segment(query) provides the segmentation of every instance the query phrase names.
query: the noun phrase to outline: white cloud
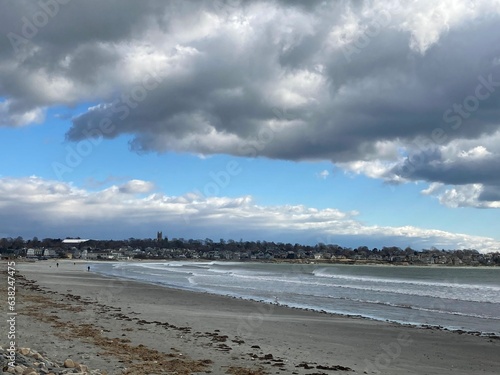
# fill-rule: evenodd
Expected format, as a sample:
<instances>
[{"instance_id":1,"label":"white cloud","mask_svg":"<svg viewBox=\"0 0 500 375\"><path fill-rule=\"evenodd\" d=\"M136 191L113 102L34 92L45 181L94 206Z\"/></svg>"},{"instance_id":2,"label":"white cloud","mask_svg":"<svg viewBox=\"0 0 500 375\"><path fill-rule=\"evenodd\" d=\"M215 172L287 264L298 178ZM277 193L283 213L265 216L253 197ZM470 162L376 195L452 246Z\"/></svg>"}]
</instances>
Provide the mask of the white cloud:
<instances>
[{"instance_id":1,"label":"white cloud","mask_svg":"<svg viewBox=\"0 0 500 375\"><path fill-rule=\"evenodd\" d=\"M372 161L359 161L344 163L338 163L338 166L349 172L356 174L363 174L371 178L385 179L390 171L396 164L395 162L389 162L381 160L374 160Z\"/></svg>"},{"instance_id":2,"label":"white cloud","mask_svg":"<svg viewBox=\"0 0 500 375\"><path fill-rule=\"evenodd\" d=\"M422 194L429 195L436 197L442 205L452 208L464 207L487 208L500 208L500 198L493 200L488 200L480 199L485 190L484 185L480 184L470 184L455 186L450 186L440 183L431 183L428 188L421 191Z\"/></svg>"},{"instance_id":3,"label":"white cloud","mask_svg":"<svg viewBox=\"0 0 500 375\"><path fill-rule=\"evenodd\" d=\"M152 191L155 187L153 183L146 181L134 179L135 180L131 180L124 184L119 187L119 191L126 194L135 194L148 193Z\"/></svg>"},{"instance_id":4,"label":"white cloud","mask_svg":"<svg viewBox=\"0 0 500 375\"><path fill-rule=\"evenodd\" d=\"M444 185L441 183L436 183L434 182L430 184L428 188L421 191L422 194L427 195L432 195L436 193L437 192L439 192Z\"/></svg>"},{"instance_id":5,"label":"white cloud","mask_svg":"<svg viewBox=\"0 0 500 375\"><path fill-rule=\"evenodd\" d=\"M308 2L267 1L223 2L216 6L211 2L109 0L105 2L78 2L66 7L32 38L30 53L19 60L7 37L0 40L0 125L17 126L43 122L46 110L60 106L77 107L84 102L98 103L73 119L66 137L70 141L79 141L95 133L103 119L112 119L115 126L105 137L114 138L124 134L131 137L131 149L140 152L188 152L203 156L219 154L289 160L329 160L350 172L397 183L419 180L446 184L439 201L450 206L497 207L496 192L500 183L490 177L497 172L500 153L499 109L500 103L498 51L494 49L500 29L500 0L467 0L411 1L395 0ZM27 0L8 3L8 11L0 13L0 34L22 33L23 17L32 17L37 4ZM397 169L404 161L398 150L432 155L407 173ZM471 109L479 92L482 98L475 109L460 115L443 116L459 104ZM158 84L141 97L141 86L153 71L159 74ZM117 190L144 193L151 192L150 187L135 184ZM446 139L439 144L431 139L434 129L442 129ZM477 92L480 77L490 77L494 81ZM141 99L125 106L122 98L135 93ZM344 53L346 46L357 50L347 59ZM428 141L422 148L414 145L422 138ZM461 186L478 186L472 194Z\"/></svg>"},{"instance_id":6,"label":"white cloud","mask_svg":"<svg viewBox=\"0 0 500 375\"><path fill-rule=\"evenodd\" d=\"M469 0L442 0L437 2L431 1L416 1L408 2L396 0L404 7L401 13L404 17L399 27L402 30L410 32L412 36L411 47L419 52L424 53L434 44L439 42L440 36L453 28L462 25L465 21L470 21L481 15L482 11L486 10L490 12L498 12L498 1L486 2L483 7L475 6L473 1Z\"/></svg>"},{"instance_id":7,"label":"white cloud","mask_svg":"<svg viewBox=\"0 0 500 375\"><path fill-rule=\"evenodd\" d=\"M274 138L272 147L258 149L258 154L273 158L300 160L321 159L344 162L385 158L384 150L371 148L381 142L408 143L417 132L427 132L411 108L419 107L418 117L438 118L443 110L431 95L436 87L440 87L439 97L450 97L457 90L448 83L456 81L455 77L445 77L449 73L468 71L475 78L484 72L469 67L479 65L472 58L491 49L486 47L454 58L458 67L437 65L428 71L419 69L419 64L432 67L438 56L427 56L433 46L446 55L449 47L455 53L454 40L443 42L443 38L455 31L460 39L461 31L484 15L493 17L500 13L499 0L475 2L468 0L422 1L376 0L372 1L315 2L309 5L270 1L239 2L218 7L206 2L189 4L179 1L160 3L153 2L111 1L104 4L74 4L64 9L65 17L54 18L32 41L39 50L20 64L8 43L1 51L5 55L0 66L1 96L20 103L5 115L13 123L38 122L44 111L52 106L77 104L83 101L111 102L122 94L129 94L151 72L162 72L163 84L146 98L130 117L122 119L112 138L122 132L134 135L136 150L163 151L171 150L209 154L225 153L248 156L242 149L257 139L260 131L275 131L273 108L286 107L293 115L280 125L286 125L293 119L298 126ZM12 18L6 13L0 23L0 32L19 32L21 16L31 16L32 2L20 0L11 4ZM83 130L98 124L99 111L88 111L86 116L76 117L67 138L79 141ZM367 44L349 65L339 51L347 44L354 44L361 35L369 36ZM496 34L492 25L483 30L475 25L466 36L472 39L484 33ZM60 33L66 22L76 24L77 33ZM106 14L90 19L82 16L91 8L93 14ZM463 48L471 48L477 43L466 40ZM410 47L422 56L408 55ZM374 23L383 22L381 29L374 27ZM223 142L215 142L213 138L224 138Z\"/></svg>"},{"instance_id":8,"label":"white cloud","mask_svg":"<svg viewBox=\"0 0 500 375\"><path fill-rule=\"evenodd\" d=\"M120 193L124 186L129 186L129 192L146 192L153 186L146 181L132 180L120 187L115 186L92 192L68 184L35 177L23 178L0 178L0 225L5 233L11 233L14 237L19 234L62 237L76 234L90 237L109 236L114 232L114 237L125 238L145 233L153 233L158 228L167 228L171 232L182 232L197 239L200 233L213 235L232 234L238 238L258 235L259 239L272 238L278 234L289 237L314 239L319 242L335 241L340 238L350 238L365 242L371 239L381 245L391 245L429 247L437 244L441 247L456 248L475 248L481 251L499 251L500 243L490 238L451 233L439 230L418 228L410 226L394 227L365 225L356 219L357 212L344 212L333 208L319 209L301 205L267 206L258 205L248 196L235 198L221 197L206 197L190 193L177 197L157 193L141 196Z\"/></svg>"},{"instance_id":9,"label":"white cloud","mask_svg":"<svg viewBox=\"0 0 500 375\"><path fill-rule=\"evenodd\" d=\"M325 179L330 175L329 171L325 169L325 170L322 171L317 174L317 176L321 179Z\"/></svg>"},{"instance_id":10,"label":"white cloud","mask_svg":"<svg viewBox=\"0 0 500 375\"><path fill-rule=\"evenodd\" d=\"M22 112L12 113L13 102L9 100L0 101L0 126L12 126L17 127L24 126L32 124L37 124L42 123L45 118L45 108L38 107Z\"/></svg>"},{"instance_id":11,"label":"white cloud","mask_svg":"<svg viewBox=\"0 0 500 375\"><path fill-rule=\"evenodd\" d=\"M493 155L492 153L487 150L484 146L477 146L467 151L463 150L458 156L461 158L466 159L480 159Z\"/></svg>"}]
</instances>

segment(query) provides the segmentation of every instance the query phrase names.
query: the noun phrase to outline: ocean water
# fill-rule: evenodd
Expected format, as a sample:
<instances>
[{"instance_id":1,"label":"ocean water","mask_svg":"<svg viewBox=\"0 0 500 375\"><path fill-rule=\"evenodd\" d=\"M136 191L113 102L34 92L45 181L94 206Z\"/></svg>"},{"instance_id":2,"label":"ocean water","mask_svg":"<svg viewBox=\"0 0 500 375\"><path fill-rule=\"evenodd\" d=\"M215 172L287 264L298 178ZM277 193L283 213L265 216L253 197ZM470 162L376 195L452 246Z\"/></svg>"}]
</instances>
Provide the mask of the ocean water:
<instances>
[{"instance_id":1,"label":"ocean water","mask_svg":"<svg viewBox=\"0 0 500 375\"><path fill-rule=\"evenodd\" d=\"M346 315L354 315L379 320L418 325L441 326L453 330L477 331L483 333L500 335L500 268L465 268L369 266L346 265L250 263L230 262L166 262L156 263L136 262L96 263L92 270L105 275L157 284L170 287L232 296Z\"/></svg>"}]
</instances>

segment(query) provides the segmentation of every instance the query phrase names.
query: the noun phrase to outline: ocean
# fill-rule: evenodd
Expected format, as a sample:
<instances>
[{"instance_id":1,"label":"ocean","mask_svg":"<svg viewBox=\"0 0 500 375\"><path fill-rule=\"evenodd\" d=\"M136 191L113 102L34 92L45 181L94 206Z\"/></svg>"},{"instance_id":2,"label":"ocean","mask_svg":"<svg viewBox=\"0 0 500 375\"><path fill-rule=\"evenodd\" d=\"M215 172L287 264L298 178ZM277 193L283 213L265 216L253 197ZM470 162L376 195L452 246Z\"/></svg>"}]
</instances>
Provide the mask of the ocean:
<instances>
[{"instance_id":1,"label":"ocean","mask_svg":"<svg viewBox=\"0 0 500 375\"><path fill-rule=\"evenodd\" d=\"M92 270L105 275L182 289L230 296L345 315L353 315L378 320L395 322L403 324L439 326L452 330L461 330L500 335L500 268L383 266L270 263L224 262L200 262L177 261L173 262L129 262L97 263L92 266Z\"/></svg>"}]
</instances>

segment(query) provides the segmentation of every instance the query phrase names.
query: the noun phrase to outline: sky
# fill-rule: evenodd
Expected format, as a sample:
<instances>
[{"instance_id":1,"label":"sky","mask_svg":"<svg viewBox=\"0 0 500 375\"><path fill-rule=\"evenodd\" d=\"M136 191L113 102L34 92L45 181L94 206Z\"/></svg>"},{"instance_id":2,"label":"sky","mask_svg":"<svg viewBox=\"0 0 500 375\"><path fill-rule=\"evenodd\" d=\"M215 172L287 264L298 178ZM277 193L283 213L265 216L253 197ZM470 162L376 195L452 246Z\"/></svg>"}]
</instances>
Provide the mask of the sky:
<instances>
[{"instance_id":1,"label":"sky","mask_svg":"<svg viewBox=\"0 0 500 375\"><path fill-rule=\"evenodd\" d=\"M0 237L76 237L102 239L153 238L158 230L170 238L261 240L308 244L331 243L352 247L410 246L414 248L476 249L482 252L500 251L499 215L500 201L500 0L266 1L215 0L211 1L53 0L0 0Z\"/></svg>"}]
</instances>

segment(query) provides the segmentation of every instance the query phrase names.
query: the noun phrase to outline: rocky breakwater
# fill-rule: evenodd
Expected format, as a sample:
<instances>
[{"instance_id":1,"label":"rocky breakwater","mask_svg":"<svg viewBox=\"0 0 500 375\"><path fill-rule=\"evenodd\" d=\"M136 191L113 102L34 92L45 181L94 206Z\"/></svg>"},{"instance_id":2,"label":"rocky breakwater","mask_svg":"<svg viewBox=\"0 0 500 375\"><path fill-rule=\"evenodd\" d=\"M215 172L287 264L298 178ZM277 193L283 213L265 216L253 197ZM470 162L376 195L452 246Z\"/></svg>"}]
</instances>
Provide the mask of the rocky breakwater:
<instances>
[{"instance_id":1,"label":"rocky breakwater","mask_svg":"<svg viewBox=\"0 0 500 375\"><path fill-rule=\"evenodd\" d=\"M6 374L29 375L51 375L74 374L97 375L104 375L107 373L98 369L94 370L90 370L86 365L79 363L68 358L63 362L53 361L35 350L28 348L20 348L16 350L15 359L13 363L12 353L0 345L0 375Z\"/></svg>"}]
</instances>

